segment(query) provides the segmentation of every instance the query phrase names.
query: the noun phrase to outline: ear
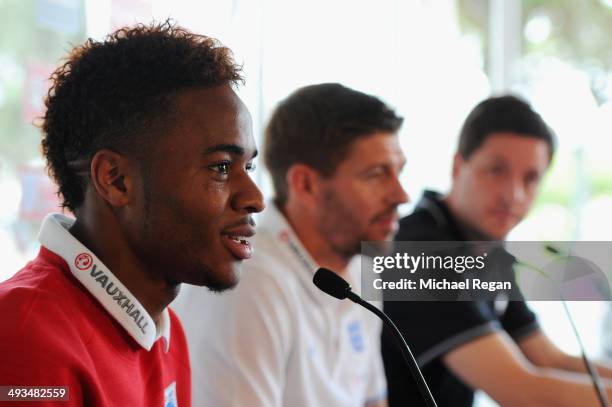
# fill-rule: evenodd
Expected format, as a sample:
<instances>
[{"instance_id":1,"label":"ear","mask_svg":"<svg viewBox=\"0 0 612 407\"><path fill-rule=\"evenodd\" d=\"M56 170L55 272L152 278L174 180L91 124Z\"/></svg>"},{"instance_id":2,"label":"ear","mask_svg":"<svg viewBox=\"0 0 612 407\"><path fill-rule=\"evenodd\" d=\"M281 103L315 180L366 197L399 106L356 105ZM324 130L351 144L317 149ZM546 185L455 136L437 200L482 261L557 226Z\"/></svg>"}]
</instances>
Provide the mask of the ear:
<instances>
[{"instance_id":1,"label":"ear","mask_svg":"<svg viewBox=\"0 0 612 407\"><path fill-rule=\"evenodd\" d=\"M120 207L125 205L130 202L130 197L133 192L133 185L132 176L129 170L128 159L124 155L108 149L104 149L97 152L92 159L90 169L90 174L92 183L98 195L114 207Z\"/></svg>"},{"instance_id":2,"label":"ear","mask_svg":"<svg viewBox=\"0 0 612 407\"><path fill-rule=\"evenodd\" d=\"M287 180L289 196L295 197L297 201L310 206L314 206L317 205L318 200L316 199L320 191L319 184L320 176L317 171L306 165L297 163L291 166L287 172L286 180Z\"/></svg>"},{"instance_id":3,"label":"ear","mask_svg":"<svg viewBox=\"0 0 612 407\"><path fill-rule=\"evenodd\" d=\"M455 180L458 176L459 172L465 161L461 154L458 151L454 156L453 160L452 171L452 179Z\"/></svg>"}]
</instances>

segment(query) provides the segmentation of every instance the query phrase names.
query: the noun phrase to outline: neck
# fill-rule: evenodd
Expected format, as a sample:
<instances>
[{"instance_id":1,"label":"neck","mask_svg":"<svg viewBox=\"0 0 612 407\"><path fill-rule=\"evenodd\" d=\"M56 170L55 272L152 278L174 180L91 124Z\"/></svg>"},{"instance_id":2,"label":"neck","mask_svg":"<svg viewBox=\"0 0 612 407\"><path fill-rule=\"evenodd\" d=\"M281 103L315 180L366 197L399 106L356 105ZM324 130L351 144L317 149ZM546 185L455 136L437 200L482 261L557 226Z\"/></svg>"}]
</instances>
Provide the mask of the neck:
<instances>
[{"instance_id":1,"label":"neck","mask_svg":"<svg viewBox=\"0 0 612 407\"><path fill-rule=\"evenodd\" d=\"M306 209L295 203L289 202L279 209L283 214L302 244L311 256L320 267L324 267L334 271L339 274L344 274L349 263L350 259L335 250L328 240L328 236L324 236L320 231L318 227L318 219Z\"/></svg>"},{"instance_id":2,"label":"neck","mask_svg":"<svg viewBox=\"0 0 612 407\"><path fill-rule=\"evenodd\" d=\"M486 241L493 240L491 237L483 233L476 227L471 224L463 215L457 200L456 194L451 191L443 200L464 236L469 241Z\"/></svg>"},{"instance_id":3,"label":"neck","mask_svg":"<svg viewBox=\"0 0 612 407\"><path fill-rule=\"evenodd\" d=\"M77 214L77 220L70 229L70 233L97 256L143 306L153 319L157 323L162 312L178 294L179 284L170 283L152 273L140 259L134 253L115 216L99 216L99 212L80 209Z\"/></svg>"}]
</instances>

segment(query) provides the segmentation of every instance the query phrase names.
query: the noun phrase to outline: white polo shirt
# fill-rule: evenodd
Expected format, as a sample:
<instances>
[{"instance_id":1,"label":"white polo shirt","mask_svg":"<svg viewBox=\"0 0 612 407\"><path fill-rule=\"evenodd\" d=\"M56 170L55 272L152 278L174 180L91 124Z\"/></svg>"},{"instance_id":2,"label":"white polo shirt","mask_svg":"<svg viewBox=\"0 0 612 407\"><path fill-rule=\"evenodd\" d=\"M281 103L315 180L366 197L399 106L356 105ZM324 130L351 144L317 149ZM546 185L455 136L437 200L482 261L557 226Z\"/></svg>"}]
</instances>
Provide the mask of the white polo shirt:
<instances>
[{"instance_id":1,"label":"white polo shirt","mask_svg":"<svg viewBox=\"0 0 612 407\"><path fill-rule=\"evenodd\" d=\"M229 293L215 294L202 287L184 286L173 307L183 322L189 345L192 371L193 404L221 407L247 406L252 407L309 406L360 407L386 397L386 384L380 351L381 321L366 310L347 300L341 301L327 295L313 285L312 278L318 267L303 247L278 209L271 203L260 218L256 236L251 241L255 250L253 258L244 263L240 283ZM361 261L357 257L350 265L345 277L358 292Z\"/></svg>"}]
</instances>

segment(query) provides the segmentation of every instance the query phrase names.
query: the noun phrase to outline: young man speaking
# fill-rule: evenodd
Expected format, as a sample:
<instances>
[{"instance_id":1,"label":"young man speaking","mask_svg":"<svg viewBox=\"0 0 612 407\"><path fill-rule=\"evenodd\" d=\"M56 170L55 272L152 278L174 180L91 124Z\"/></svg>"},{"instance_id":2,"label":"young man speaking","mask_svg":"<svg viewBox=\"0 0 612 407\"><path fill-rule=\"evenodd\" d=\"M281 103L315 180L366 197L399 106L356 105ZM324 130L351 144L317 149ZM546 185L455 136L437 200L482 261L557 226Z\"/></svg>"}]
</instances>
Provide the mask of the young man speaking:
<instances>
[{"instance_id":1,"label":"young man speaking","mask_svg":"<svg viewBox=\"0 0 612 407\"><path fill-rule=\"evenodd\" d=\"M166 307L177 296L181 282L222 290L236 285L240 263L251 256L250 236L254 234L251 213L263 210L262 196L249 175L256 152L249 113L231 87L242 79L229 51L214 40L165 23L120 30L100 42L91 40L73 50L63 65L53 74L43 124L43 151L66 208L75 214L77 220L58 214L47 216L40 232L41 253L13 277L0 286L0 386L45 386L50 392L27 392L45 403L59 385L68 391L66 406L190 406L190 371L185 337L177 317Z\"/></svg>"},{"instance_id":2,"label":"young man speaking","mask_svg":"<svg viewBox=\"0 0 612 407\"><path fill-rule=\"evenodd\" d=\"M406 161L399 145L397 132L403 120L377 98L334 84L323 84L301 88L281 103L273 114L266 131L265 160L273 180L276 199L262 215L257 236L253 242L257 249L238 287L230 293L214 296L194 288L181 293L179 313L184 320L189 341L194 372L194 401L202 405L207 402L218 407L248 406L252 407L311 406L359 407L385 405L386 386L379 347L380 320L351 302L341 302L318 290L311 281L319 266L336 271L358 288L360 268L358 258L362 241L391 239L397 228L397 207L408 200L397 178ZM194 310L207 310L205 315Z\"/></svg>"}]
</instances>

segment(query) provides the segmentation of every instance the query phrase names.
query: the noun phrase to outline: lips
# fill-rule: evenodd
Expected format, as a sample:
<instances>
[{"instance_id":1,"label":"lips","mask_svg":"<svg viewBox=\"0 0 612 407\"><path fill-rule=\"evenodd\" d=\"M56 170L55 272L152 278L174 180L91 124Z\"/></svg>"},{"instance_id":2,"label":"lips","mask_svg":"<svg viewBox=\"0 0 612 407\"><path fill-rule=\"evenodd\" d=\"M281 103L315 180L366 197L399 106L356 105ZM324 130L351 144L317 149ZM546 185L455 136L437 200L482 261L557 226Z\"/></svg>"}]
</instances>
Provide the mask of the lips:
<instances>
[{"instance_id":1,"label":"lips","mask_svg":"<svg viewBox=\"0 0 612 407\"><path fill-rule=\"evenodd\" d=\"M236 259L241 260L245 260L251 258L253 253L253 249L249 239L251 237L255 234L254 228L249 225L243 225L243 226L222 231L222 242L227 249L233 254Z\"/></svg>"}]
</instances>

